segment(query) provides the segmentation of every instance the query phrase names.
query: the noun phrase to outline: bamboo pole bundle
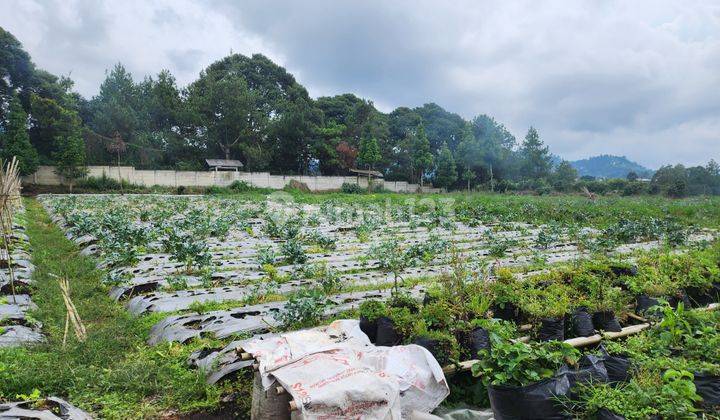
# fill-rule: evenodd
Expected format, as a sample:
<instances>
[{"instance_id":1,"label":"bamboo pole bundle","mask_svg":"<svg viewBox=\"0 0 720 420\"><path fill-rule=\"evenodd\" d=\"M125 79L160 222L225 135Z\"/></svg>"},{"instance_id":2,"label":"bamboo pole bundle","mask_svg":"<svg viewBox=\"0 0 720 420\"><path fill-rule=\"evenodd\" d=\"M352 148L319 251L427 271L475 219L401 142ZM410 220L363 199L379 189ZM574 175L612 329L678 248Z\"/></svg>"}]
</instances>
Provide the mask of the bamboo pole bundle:
<instances>
[{"instance_id":1,"label":"bamboo pole bundle","mask_svg":"<svg viewBox=\"0 0 720 420\"><path fill-rule=\"evenodd\" d=\"M6 163L0 159L0 228L3 240L2 249L7 260L11 291L14 301L16 296L15 285L15 276L11 253L11 236L15 211L20 207L20 178L17 158L13 157L12 160Z\"/></svg>"},{"instance_id":2,"label":"bamboo pole bundle","mask_svg":"<svg viewBox=\"0 0 720 420\"><path fill-rule=\"evenodd\" d=\"M69 330L69 326L72 325L76 337L80 342L84 342L87 337L87 332L76 308L70 297L70 286L68 280L51 274L51 276L57 278L64 302L67 310L63 340L63 347L65 347Z\"/></svg>"}]
</instances>

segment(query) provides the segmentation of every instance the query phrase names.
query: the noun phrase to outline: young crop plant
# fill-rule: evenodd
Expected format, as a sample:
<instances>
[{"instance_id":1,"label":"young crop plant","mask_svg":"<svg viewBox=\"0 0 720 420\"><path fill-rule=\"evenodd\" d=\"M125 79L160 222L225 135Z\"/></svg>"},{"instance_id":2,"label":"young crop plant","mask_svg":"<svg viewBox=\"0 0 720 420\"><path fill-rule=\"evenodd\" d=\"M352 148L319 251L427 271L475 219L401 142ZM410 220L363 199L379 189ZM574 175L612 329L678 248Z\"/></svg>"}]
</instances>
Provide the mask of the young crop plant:
<instances>
[{"instance_id":1,"label":"young crop plant","mask_svg":"<svg viewBox=\"0 0 720 420\"><path fill-rule=\"evenodd\" d=\"M194 238L191 234L180 231L174 227L167 227L165 231L165 236L162 241L164 251L171 254L171 259L184 265L184 269L186 273L192 272L194 268L200 271L211 266L212 258L207 245L204 241Z\"/></svg>"},{"instance_id":2,"label":"young crop plant","mask_svg":"<svg viewBox=\"0 0 720 420\"><path fill-rule=\"evenodd\" d=\"M293 238L287 240L282 244L281 248L282 252L285 257L286 261L291 264L302 264L308 261L308 257L302 245L298 240Z\"/></svg>"},{"instance_id":3,"label":"young crop plant","mask_svg":"<svg viewBox=\"0 0 720 420\"><path fill-rule=\"evenodd\" d=\"M320 321L327 304L327 300L324 294L316 290L311 290L305 289L290 297L284 307L274 315L283 330L293 330L317 325Z\"/></svg>"},{"instance_id":4,"label":"young crop plant","mask_svg":"<svg viewBox=\"0 0 720 420\"><path fill-rule=\"evenodd\" d=\"M471 369L473 376L480 377L485 385L497 385L523 387L554 376L557 370L565 363L576 364L580 356L580 352L568 344L556 341L528 344L520 342L511 342L502 338L494 333L490 333L491 348L480 350L478 362L473 365Z\"/></svg>"},{"instance_id":5,"label":"young crop plant","mask_svg":"<svg viewBox=\"0 0 720 420\"><path fill-rule=\"evenodd\" d=\"M263 246L264 245L259 245L256 249L256 258L259 266L262 267L266 265L271 265L275 264L277 258L274 250L272 246L267 245Z\"/></svg>"}]
</instances>

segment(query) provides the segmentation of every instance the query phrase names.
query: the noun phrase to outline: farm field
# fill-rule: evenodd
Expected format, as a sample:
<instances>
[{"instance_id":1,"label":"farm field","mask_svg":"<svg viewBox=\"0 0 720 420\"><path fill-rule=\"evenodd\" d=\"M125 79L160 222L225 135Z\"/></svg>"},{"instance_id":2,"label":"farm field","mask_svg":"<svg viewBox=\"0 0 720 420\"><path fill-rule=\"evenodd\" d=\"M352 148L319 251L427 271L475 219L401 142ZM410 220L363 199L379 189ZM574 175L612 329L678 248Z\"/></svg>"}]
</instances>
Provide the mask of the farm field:
<instances>
[{"instance_id":1,"label":"farm field","mask_svg":"<svg viewBox=\"0 0 720 420\"><path fill-rule=\"evenodd\" d=\"M56 395L101 418L176 417L192 414L222 413L248 417L253 363L236 350L253 338L324 325L338 319L361 319L360 327L378 346L423 342L442 366L457 366L448 371L451 392L446 404L461 403L503 409L500 387L526 387L542 381L559 381L562 368L595 378L591 386L581 385L561 406L579 418L607 412L631 418L717 415L716 393L720 368L718 312L702 310L717 303L720 292L719 199L703 198L677 200L649 197L587 199L575 196L550 197L460 194L430 196L275 193L253 193L224 196L122 195L46 195L24 200L24 211L18 213L14 227L19 296L12 310L22 309L23 321L3 316L0 340L15 328L29 328L36 338L0 349L0 400ZM56 278L69 278L71 296L88 332L85 342L65 331L66 309ZM639 332L626 339L572 346L599 331L619 333L630 326ZM626 364L625 375L613 376L587 368L600 358ZM379 324L392 326L380 335Z\"/></svg>"}]
</instances>

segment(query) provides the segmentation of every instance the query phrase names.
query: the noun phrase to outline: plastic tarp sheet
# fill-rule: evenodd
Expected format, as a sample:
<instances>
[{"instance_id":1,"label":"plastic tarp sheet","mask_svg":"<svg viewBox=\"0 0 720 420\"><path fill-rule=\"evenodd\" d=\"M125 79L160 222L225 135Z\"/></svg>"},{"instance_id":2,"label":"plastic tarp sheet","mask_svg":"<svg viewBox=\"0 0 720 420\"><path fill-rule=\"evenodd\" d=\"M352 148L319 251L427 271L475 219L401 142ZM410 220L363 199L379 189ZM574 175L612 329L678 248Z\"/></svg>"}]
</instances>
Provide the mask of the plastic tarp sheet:
<instances>
[{"instance_id":1,"label":"plastic tarp sheet","mask_svg":"<svg viewBox=\"0 0 720 420\"><path fill-rule=\"evenodd\" d=\"M0 419L7 420L14 419L63 420L89 420L93 418L90 415L65 401L59 398L50 397L44 400L34 401L15 402L0 404Z\"/></svg>"},{"instance_id":2,"label":"plastic tarp sheet","mask_svg":"<svg viewBox=\"0 0 720 420\"><path fill-rule=\"evenodd\" d=\"M274 380L281 384L297 403L304 419L319 419L328 417L394 419L407 418L414 412L429 413L449 395L449 389L440 365L426 349L416 345L385 347L373 346L366 335L361 331L357 320L338 320L326 326L283 334L274 337L248 341L243 347L244 351L251 353L258 361L264 387L270 387Z\"/></svg>"}]
</instances>

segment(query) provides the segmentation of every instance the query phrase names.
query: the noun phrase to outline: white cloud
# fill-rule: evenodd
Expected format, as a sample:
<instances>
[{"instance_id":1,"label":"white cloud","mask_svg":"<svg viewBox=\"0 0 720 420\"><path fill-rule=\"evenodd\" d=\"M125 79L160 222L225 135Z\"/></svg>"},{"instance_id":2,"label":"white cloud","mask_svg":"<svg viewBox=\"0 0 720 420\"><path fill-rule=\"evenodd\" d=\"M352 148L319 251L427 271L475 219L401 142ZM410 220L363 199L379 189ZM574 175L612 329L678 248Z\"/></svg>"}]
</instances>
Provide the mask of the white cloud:
<instances>
[{"instance_id":1,"label":"white cloud","mask_svg":"<svg viewBox=\"0 0 720 420\"><path fill-rule=\"evenodd\" d=\"M24 44L39 66L62 75L71 70L79 91L88 96L94 94L107 69L120 60L138 79L168 67L183 85L193 80L201 69L232 50L246 54L261 52L288 68L313 96L352 92L372 100L385 112L397 106L415 106L432 101L467 118L483 112L495 116L521 138L532 124L555 152L572 159L602 153L620 154L654 167L667 162L700 163L720 156L720 3L708 0L580 1L388 1L338 2L333 0L285 1L206 1L183 0L158 2L10 2L9 12L0 14L0 25L14 33Z\"/></svg>"}]
</instances>

